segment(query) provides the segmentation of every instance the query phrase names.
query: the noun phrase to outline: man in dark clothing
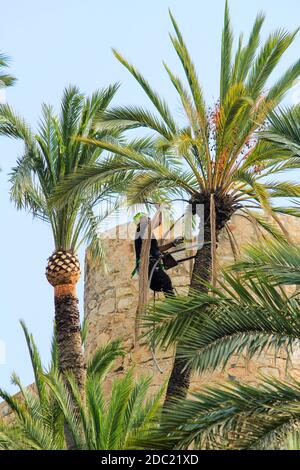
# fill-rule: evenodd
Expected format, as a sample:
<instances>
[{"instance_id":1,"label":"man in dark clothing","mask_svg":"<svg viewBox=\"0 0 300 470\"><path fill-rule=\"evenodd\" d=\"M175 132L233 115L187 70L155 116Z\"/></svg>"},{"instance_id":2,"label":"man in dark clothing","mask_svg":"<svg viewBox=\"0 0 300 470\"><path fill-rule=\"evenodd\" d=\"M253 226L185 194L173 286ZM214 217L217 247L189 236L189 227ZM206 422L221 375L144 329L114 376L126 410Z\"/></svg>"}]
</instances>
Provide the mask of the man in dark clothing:
<instances>
[{"instance_id":1,"label":"man in dark clothing","mask_svg":"<svg viewBox=\"0 0 300 470\"><path fill-rule=\"evenodd\" d=\"M155 292L162 292L166 295L174 295L174 291L171 279L165 271L162 259L162 254L171 248L174 247L183 242L182 238L175 239L174 241L160 247L153 232L151 235L151 240L149 264L149 272L150 288ZM141 213L136 215L134 219L137 224L137 228L135 240L136 263L136 267L135 271L139 271L140 260L141 254L143 237L150 220L146 214Z\"/></svg>"}]
</instances>

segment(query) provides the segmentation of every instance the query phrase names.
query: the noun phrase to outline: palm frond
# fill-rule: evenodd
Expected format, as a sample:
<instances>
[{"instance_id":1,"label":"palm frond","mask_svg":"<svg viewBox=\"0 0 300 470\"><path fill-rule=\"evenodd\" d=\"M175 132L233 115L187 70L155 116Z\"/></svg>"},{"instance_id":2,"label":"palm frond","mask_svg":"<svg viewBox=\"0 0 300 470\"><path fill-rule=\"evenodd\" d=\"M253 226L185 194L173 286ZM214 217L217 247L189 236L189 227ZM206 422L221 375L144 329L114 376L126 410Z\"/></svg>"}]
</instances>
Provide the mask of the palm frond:
<instances>
[{"instance_id":1,"label":"palm frond","mask_svg":"<svg viewBox=\"0 0 300 470\"><path fill-rule=\"evenodd\" d=\"M93 354L88 363L87 368L87 372L89 376L93 375L97 375L99 378L104 376L113 365L113 364L116 359L125 355L125 352L121 345L120 340L110 341L107 345L101 347Z\"/></svg>"},{"instance_id":2,"label":"palm frond","mask_svg":"<svg viewBox=\"0 0 300 470\"><path fill-rule=\"evenodd\" d=\"M10 59L8 56L1 52L0 53L0 88L13 86L15 84L16 80L16 79L13 75L6 73L6 69L9 67Z\"/></svg>"},{"instance_id":3,"label":"palm frond","mask_svg":"<svg viewBox=\"0 0 300 470\"><path fill-rule=\"evenodd\" d=\"M247 80L247 87L253 99L255 99L261 94L268 79L284 53L294 40L298 31L291 33L289 33L283 30L279 30L273 34L271 34L265 43L255 62ZM274 99L276 94L272 95Z\"/></svg>"},{"instance_id":4,"label":"palm frond","mask_svg":"<svg viewBox=\"0 0 300 470\"><path fill-rule=\"evenodd\" d=\"M106 129L113 130L117 129L122 131L142 127L148 128L156 132L168 140L172 139L173 134L165 123L159 119L151 112L143 108L139 107L128 106L126 107L119 107L108 110L102 114L101 119L97 123L97 129L99 130Z\"/></svg>"},{"instance_id":5,"label":"palm frond","mask_svg":"<svg viewBox=\"0 0 300 470\"><path fill-rule=\"evenodd\" d=\"M234 384L230 383L217 387L206 387L203 391L193 394L192 398L173 405L164 413L160 428L147 437L147 441L143 441L143 445L147 448L164 449L185 449L189 448L223 450L282 450L286 448L289 440L299 429L300 425L299 416L299 383L295 381L291 382L284 382L274 379L264 379L259 387L243 384Z\"/></svg>"},{"instance_id":6,"label":"palm frond","mask_svg":"<svg viewBox=\"0 0 300 470\"><path fill-rule=\"evenodd\" d=\"M145 78L138 72L136 68L132 65L119 53L113 48L113 52L116 58L122 63L138 82L145 92L163 119L166 125L172 133L176 133L176 125L172 117L168 107L165 101L161 99L155 91L151 87Z\"/></svg>"},{"instance_id":7,"label":"palm frond","mask_svg":"<svg viewBox=\"0 0 300 470\"><path fill-rule=\"evenodd\" d=\"M264 216L266 215L261 214L257 211L250 210L246 207L242 209L242 211L247 219L257 227L261 235L265 240L271 237L280 242L286 242L286 236L278 226L272 221L270 221L270 217ZM271 210L270 213L271 215Z\"/></svg>"},{"instance_id":8,"label":"palm frond","mask_svg":"<svg viewBox=\"0 0 300 470\"><path fill-rule=\"evenodd\" d=\"M266 275L269 282L276 285L298 285L300 282L300 252L299 247L290 245L287 243L277 243L269 239L268 243L253 245L248 246L241 258L231 267L234 271L239 273L244 276L251 276L251 278L259 277L260 273Z\"/></svg>"},{"instance_id":9,"label":"palm frond","mask_svg":"<svg viewBox=\"0 0 300 470\"><path fill-rule=\"evenodd\" d=\"M255 21L251 32L249 38L247 45L242 49L235 68L237 71L233 77L237 83L240 82L244 82L253 63L257 49L259 45L260 39L260 33L265 19L265 15L263 13L259 13Z\"/></svg>"},{"instance_id":10,"label":"palm frond","mask_svg":"<svg viewBox=\"0 0 300 470\"><path fill-rule=\"evenodd\" d=\"M267 131L262 133L262 138L269 142L273 142L275 145L280 147L289 151L291 157L299 157L300 153L300 134L299 130L300 106L299 105L285 109L281 109L276 112L274 111L270 116L270 126Z\"/></svg>"},{"instance_id":11,"label":"palm frond","mask_svg":"<svg viewBox=\"0 0 300 470\"><path fill-rule=\"evenodd\" d=\"M38 392L40 401L44 401L46 398L46 394L45 385L42 378L43 373L43 369L41 359L36 345L34 341L33 336L29 332L24 321L20 322L26 341L28 350L30 355L31 363L34 372L35 382L36 387Z\"/></svg>"},{"instance_id":12,"label":"palm frond","mask_svg":"<svg viewBox=\"0 0 300 470\"><path fill-rule=\"evenodd\" d=\"M231 28L229 8L227 0L226 0L225 7L224 21L224 25L222 35L221 61L221 66L220 89L220 101L222 105L226 96L229 86L231 77L232 65L232 56L233 34Z\"/></svg>"},{"instance_id":13,"label":"palm frond","mask_svg":"<svg viewBox=\"0 0 300 470\"><path fill-rule=\"evenodd\" d=\"M287 297L284 292L271 285L265 275L265 271L261 270L262 274L257 273L252 280L251 274L245 279L233 276L227 270L222 273L224 281L219 281L221 289L213 289L214 296L207 295L196 292L184 298L167 299L157 304L155 310L150 308L148 315L144 318L144 324L148 329L149 338L161 347L169 347L179 342L178 348L178 354L197 370L201 372L221 366L225 367L232 354L238 355L246 350L249 358L272 350L274 354L283 347L289 355L299 345L300 331L299 303L297 299Z\"/></svg>"}]
</instances>

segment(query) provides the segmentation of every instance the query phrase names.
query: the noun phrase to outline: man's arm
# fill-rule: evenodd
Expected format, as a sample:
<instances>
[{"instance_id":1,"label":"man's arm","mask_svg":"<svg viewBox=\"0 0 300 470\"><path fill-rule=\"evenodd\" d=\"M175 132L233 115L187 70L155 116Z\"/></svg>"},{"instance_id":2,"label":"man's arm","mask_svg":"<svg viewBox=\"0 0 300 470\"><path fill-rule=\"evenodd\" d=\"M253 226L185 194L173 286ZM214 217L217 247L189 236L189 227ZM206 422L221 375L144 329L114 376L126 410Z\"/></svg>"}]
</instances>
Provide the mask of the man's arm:
<instances>
[{"instance_id":1,"label":"man's arm","mask_svg":"<svg viewBox=\"0 0 300 470\"><path fill-rule=\"evenodd\" d=\"M159 249L162 253L169 250L169 249L177 246L183 243L184 242L184 238L182 237L174 239L172 242L171 242L167 244L159 246Z\"/></svg>"}]
</instances>

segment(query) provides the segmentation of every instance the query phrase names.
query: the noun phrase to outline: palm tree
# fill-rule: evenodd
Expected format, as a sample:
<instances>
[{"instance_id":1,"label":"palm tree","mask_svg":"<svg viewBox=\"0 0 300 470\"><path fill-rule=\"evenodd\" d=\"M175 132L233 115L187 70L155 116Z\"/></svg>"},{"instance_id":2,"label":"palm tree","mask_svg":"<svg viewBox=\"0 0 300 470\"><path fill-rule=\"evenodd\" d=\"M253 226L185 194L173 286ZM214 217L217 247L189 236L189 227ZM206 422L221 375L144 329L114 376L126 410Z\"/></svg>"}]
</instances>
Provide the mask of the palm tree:
<instances>
[{"instance_id":1,"label":"palm tree","mask_svg":"<svg viewBox=\"0 0 300 470\"><path fill-rule=\"evenodd\" d=\"M150 339L160 346L169 347L177 342L180 336L181 343L178 349L180 356L195 370L201 372L221 366L225 367L232 355L241 353L246 348L249 359L270 349L277 351L281 348L285 349L289 357L300 342L300 330L299 299L297 293L288 294L284 286L299 286L300 256L300 247L270 241L259 246L250 246L240 260L222 272L223 281L219 280L220 287L213 289L212 295L194 291L187 297L179 297L168 299L156 305L155 310L151 309L144 321L145 327L151 327Z\"/></svg>"},{"instance_id":2,"label":"palm tree","mask_svg":"<svg viewBox=\"0 0 300 470\"><path fill-rule=\"evenodd\" d=\"M43 367L40 355L33 337L29 332L24 322L20 321L24 333L35 379L34 384L29 387L24 387L17 373L12 374L11 380L19 389L19 394L14 396L0 388L0 396L9 405L13 415L13 424L2 423L2 428L0 432L0 447L12 449L29 448L37 450L45 449L52 450L66 448L64 433L64 418L58 402L47 383L47 377L58 375L58 363L57 344L54 333L51 350L51 361L47 368ZM125 355L120 343L117 339L97 349L87 363L87 376L91 378L96 377L98 381L103 381L117 358Z\"/></svg>"},{"instance_id":3,"label":"palm tree","mask_svg":"<svg viewBox=\"0 0 300 470\"><path fill-rule=\"evenodd\" d=\"M109 449L123 450L134 446L138 436L147 434L157 423L162 389L150 398L145 396L149 394L150 379L142 378L136 381L131 372L121 379L113 381L110 397L103 394L103 384L108 371L112 369L117 358L124 355L119 341L113 341L98 349L90 359L87 366L86 401L82 400L79 390L72 378L68 377L69 389L58 376L58 364L56 343L53 339L51 363L47 370L42 367L41 359L33 338L23 323L22 324L29 351L35 378L34 387L25 388L16 374L12 374L12 380L19 388L21 393L17 396L13 396L0 389L0 395L8 404L14 413L14 419L12 423L0 422L0 449L13 450L52 450L67 449L67 444L64 437L64 421L68 425L74 445L74 449L83 450L87 449L92 450ZM75 413L72 404L75 395L80 414ZM71 397L69 388L74 392Z\"/></svg>"},{"instance_id":4,"label":"palm tree","mask_svg":"<svg viewBox=\"0 0 300 470\"><path fill-rule=\"evenodd\" d=\"M17 116L9 106L3 105L0 110L1 119L0 133L24 141L24 152L11 174L11 197L18 209L24 209L32 213L34 217L48 223L52 231L55 251L49 259L46 269L46 276L49 282L54 288L56 333L57 337L59 369L61 373L72 372L80 389L84 390L84 384L86 372L80 333L80 320L76 290L76 285L80 276L80 264L76 253L80 244L84 242L91 243L94 255L101 255L101 247L97 234L98 224L102 219L102 215L96 216L93 210L95 204L106 197L109 187L102 185L96 197L79 194L62 209L58 210L51 205L51 197L59 181L69 174L76 172L82 165L96 163L101 156L101 148L87 147L78 141L78 137L106 138L107 133L99 132L95 127L95 121L108 106L116 92L118 85L113 85L96 92L90 97L86 97L80 93L77 87L72 86L64 90L61 105L61 111L58 117L51 106L44 105L37 135L23 119ZM107 138L113 139L111 132Z\"/></svg>"},{"instance_id":5,"label":"palm tree","mask_svg":"<svg viewBox=\"0 0 300 470\"><path fill-rule=\"evenodd\" d=\"M4 54L0 52L0 89L4 87L9 87L14 85L16 81L16 78L11 75L6 73L6 70L9 64L10 59Z\"/></svg>"},{"instance_id":6,"label":"palm tree","mask_svg":"<svg viewBox=\"0 0 300 470\"><path fill-rule=\"evenodd\" d=\"M172 405L163 415L160 427L147 436L147 440L140 438L139 445L149 449L179 449L184 450L193 448L203 450L299 450L300 422L300 408L299 404L300 392L300 383L296 381L290 381L282 382L273 378L262 380L259 387L247 384L227 383L217 386L206 388L200 392L193 393L191 398Z\"/></svg>"},{"instance_id":7,"label":"palm tree","mask_svg":"<svg viewBox=\"0 0 300 470\"><path fill-rule=\"evenodd\" d=\"M87 377L86 385L86 400L83 404L79 391L74 382L70 381L70 387L72 387L72 396L76 395L76 404L80 411L80 416L75 416L71 404L71 396L69 390L58 376L45 378L48 385L49 393L59 414L60 424L65 420L68 424L74 444L74 450L123 450L141 448L138 443L141 435L146 436L157 427L162 389L151 398L146 397L150 384L150 378L140 378L136 381L131 373L127 373L123 378L114 380L110 397L105 399L101 382L98 376ZM33 421L31 415L27 416L27 412L20 411L19 422L10 424L0 423L0 449L12 450L54 450L65 449L66 445L63 439L63 424L57 430L52 423L46 421L47 417L40 414L38 409L32 409ZM22 404L12 405L21 410Z\"/></svg>"},{"instance_id":8,"label":"palm tree","mask_svg":"<svg viewBox=\"0 0 300 470\"><path fill-rule=\"evenodd\" d=\"M208 291L205 283L211 279L214 286L216 275L216 244L220 231L225 227L234 247L235 242L228 223L234 213L247 218L277 238L288 235L278 217L278 213L296 213L296 210L275 207L274 202L278 197L300 197L300 184L273 179L283 166L287 168L295 168L295 162L286 149L277 147L274 143L257 139L264 128L268 118L294 83L300 72L300 60L290 67L279 80L270 86L269 79L285 52L294 40L297 31L289 33L281 29L270 35L260 49L260 33L265 18L261 13L257 17L248 41L244 44L240 35L237 51L233 55L233 38L228 5L226 1L221 53L220 98L211 108L206 104L196 71L177 23L170 12L175 35L171 35L171 40L183 68L188 86L164 64L167 73L178 94L186 119L185 125L177 124L167 104L152 88L140 72L115 50L114 55L128 69L149 98L157 113L135 106L117 107L104 112L98 127L107 131L124 131L142 127L154 133L152 151L137 148L130 143L122 145L86 138L81 140L87 144L105 149L115 155L102 164L81 169L74 177L69 179L58 199L72 200L73 194L94 186L98 179L116 172L126 175L130 171L135 173L127 192L131 203L142 203L162 191L172 199L176 195L189 200L194 214L198 204L204 207L204 218L203 222L204 244L197 251L191 281L191 288L203 292ZM176 354L167 392L167 398L186 395L190 380L190 370ZM255 209L264 209L264 215Z\"/></svg>"},{"instance_id":9,"label":"palm tree","mask_svg":"<svg viewBox=\"0 0 300 470\"><path fill-rule=\"evenodd\" d=\"M190 296L164 300L151 310L145 320L145 327L151 327L151 340L164 347L172 346L180 340L179 356L194 370L200 373L226 366L231 357L246 352L248 359L261 355L268 351L274 351L274 358L279 350L285 351L288 359L292 356L293 351L300 346L300 303L298 293L286 294L286 286L300 286L300 248L284 243L270 241L261 245L250 246L240 260L225 270L219 288L212 289L214 296L194 291ZM149 436L146 446L160 448L188 448L191 444L203 448L257 449L298 448L300 434L299 381L289 377L285 382L265 377L259 387L235 383L230 383L217 387L208 387L184 402L171 404L164 414L160 429Z\"/></svg>"},{"instance_id":10,"label":"palm tree","mask_svg":"<svg viewBox=\"0 0 300 470\"><path fill-rule=\"evenodd\" d=\"M39 352L32 336L29 332L23 320L21 324L25 337L28 350L35 379L34 384L29 387L23 386L19 376L14 372L11 377L11 382L18 387L19 391L18 395L12 395L0 388L0 396L9 406L13 415L12 423L8 425L8 423L3 420L0 426L0 449L22 449L30 447L35 450L47 446L52 450L64 447L64 420L57 404L47 389L44 378L44 375L56 370L58 366L57 355L57 347L55 339L52 340L51 357L51 361L48 370L44 370ZM39 423L36 422L39 415Z\"/></svg>"},{"instance_id":11,"label":"palm tree","mask_svg":"<svg viewBox=\"0 0 300 470\"><path fill-rule=\"evenodd\" d=\"M72 393L76 398L76 404L80 411L80 419L75 417L70 406L70 392L63 382L58 378L48 380L49 386L59 403L72 435L77 450L123 450L141 448L138 443L139 438L143 435L146 440L148 434L158 425L160 405L163 389L162 388L152 396L147 398L151 381L149 377L134 379L133 372L129 370L124 377L114 380L109 399L105 401L100 384L96 377L88 378L86 384L86 402L83 402L75 383L71 380Z\"/></svg>"}]
</instances>

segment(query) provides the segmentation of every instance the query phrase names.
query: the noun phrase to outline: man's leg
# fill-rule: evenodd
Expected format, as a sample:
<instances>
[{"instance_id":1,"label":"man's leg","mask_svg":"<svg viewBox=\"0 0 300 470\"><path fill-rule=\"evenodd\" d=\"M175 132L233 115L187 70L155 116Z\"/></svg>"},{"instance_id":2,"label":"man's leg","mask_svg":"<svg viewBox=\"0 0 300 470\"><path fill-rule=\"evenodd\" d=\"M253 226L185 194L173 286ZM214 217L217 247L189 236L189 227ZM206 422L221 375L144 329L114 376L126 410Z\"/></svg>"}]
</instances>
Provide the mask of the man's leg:
<instances>
[{"instance_id":1,"label":"man's leg","mask_svg":"<svg viewBox=\"0 0 300 470\"><path fill-rule=\"evenodd\" d=\"M170 278L166 272L162 270L160 270L159 273L159 279L161 287L161 291L163 292L166 297L169 296L174 296L175 294L174 289L172 285L172 282Z\"/></svg>"},{"instance_id":2,"label":"man's leg","mask_svg":"<svg viewBox=\"0 0 300 470\"><path fill-rule=\"evenodd\" d=\"M152 273L151 281L150 284L150 288L155 292L163 292L165 296L171 296L175 295L171 280L164 270L160 269L155 269Z\"/></svg>"}]
</instances>

